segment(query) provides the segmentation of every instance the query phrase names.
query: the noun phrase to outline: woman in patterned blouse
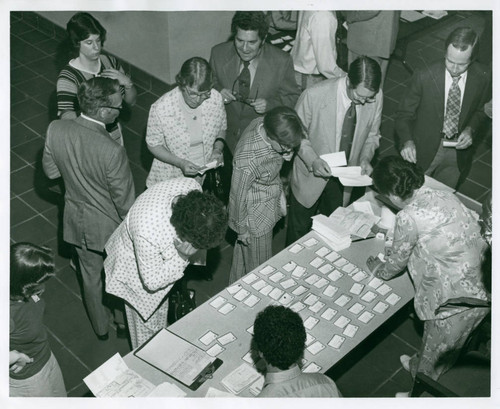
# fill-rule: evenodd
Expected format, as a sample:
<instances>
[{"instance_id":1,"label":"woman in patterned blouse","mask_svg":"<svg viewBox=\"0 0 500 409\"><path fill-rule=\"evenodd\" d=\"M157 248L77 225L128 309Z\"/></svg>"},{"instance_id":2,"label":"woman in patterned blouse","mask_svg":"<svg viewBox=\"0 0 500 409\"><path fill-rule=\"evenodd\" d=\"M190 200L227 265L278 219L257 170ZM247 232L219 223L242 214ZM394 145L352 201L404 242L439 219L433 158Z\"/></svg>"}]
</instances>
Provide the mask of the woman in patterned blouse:
<instances>
[{"instance_id":1,"label":"woman in patterned blouse","mask_svg":"<svg viewBox=\"0 0 500 409\"><path fill-rule=\"evenodd\" d=\"M378 191L402 209L397 215L392 249L386 255L385 264L377 257L368 257L367 264L372 273L379 278L388 280L398 275L407 267L415 288L414 308L417 315L424 323L423 343L415 357L404 355L400 358L403 367L414 376L420 371L435 380L453 365L471 333L489 312L489 297L481 278L481 261L485 243L480 233L477 214L463 205L453 193L430 189L424 186L424 174L419 167L396 156L389 156L381 160L373 171L373 181Z\"/></svg>"},{"instance_id":2,"label":"woman in patterned blouse","mask_svg":"<svg viewBox=\"0 0 500 409\"><path fill-rule=\"evenodd\" d=\"M100 76L119 80L123 100L130 106L134 105L137 92L131 80L125 73L118 60L114 57L102 53L102 49L106 36L106 29L91 15L84 12L78 12L67 22L67 31L71 44L78 55L67 64L60 73L57 82L57 96L58 116L62 119L72 119L77 117L80 113L77 95L77 90L81 83L96 76ZM116 122L107 126L112 138L123 146L123 139L119 123Z\"/></svg>"},{"instance_id":3,"label":"woman in patterned blouse","mask_svg":"<svg viewBox=\"0 0 500 409\"><path fill-rule=\"evenodd\" d=\"M176 77L176 87L159 98L151 107L147 127L146 141L148 148L155 158L146 182L147 188L163 180L184 176L196 178L201 184L202 178L198 171L206 164L216 160L218 165L222 164L223 159L222 155L227 124L225 108L220 93L213 88L213 77L211 68L207 61L199 57L193 57L184 62L179 73Z\"/></svg>"}]
</instances>

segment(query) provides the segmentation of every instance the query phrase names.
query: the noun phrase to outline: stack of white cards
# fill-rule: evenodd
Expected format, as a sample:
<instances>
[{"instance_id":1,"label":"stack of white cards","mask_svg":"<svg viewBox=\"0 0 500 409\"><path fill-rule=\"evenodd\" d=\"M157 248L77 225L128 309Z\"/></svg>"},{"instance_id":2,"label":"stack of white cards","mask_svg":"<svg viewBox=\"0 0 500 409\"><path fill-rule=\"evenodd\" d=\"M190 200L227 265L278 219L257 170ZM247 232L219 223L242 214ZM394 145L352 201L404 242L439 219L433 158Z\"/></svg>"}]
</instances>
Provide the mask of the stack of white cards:
<instances>
[{"instance_id":1,"label":"stack of white cards","mask_svg":"<svg viewBox=\"0 0 500 409\"><path fill-rule=\"evenodd\" d=\"M348 230L337 223L334 222L330 219L324 215L319 214L311 218L313 219L312 229L319 233L325 238L327 242L334 250L339 251L349 247L351 244L351 240L350 235Z\"/></svg>"}]
</instances>

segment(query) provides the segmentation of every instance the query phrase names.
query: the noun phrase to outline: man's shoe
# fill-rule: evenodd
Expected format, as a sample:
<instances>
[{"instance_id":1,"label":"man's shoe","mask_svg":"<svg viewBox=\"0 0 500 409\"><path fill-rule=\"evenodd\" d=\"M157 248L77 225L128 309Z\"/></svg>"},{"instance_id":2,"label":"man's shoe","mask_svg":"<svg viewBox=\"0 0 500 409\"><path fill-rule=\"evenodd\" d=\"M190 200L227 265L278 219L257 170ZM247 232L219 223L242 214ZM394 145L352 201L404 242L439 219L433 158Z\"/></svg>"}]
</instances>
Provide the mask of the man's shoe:
<instances>
[{"instance_id":1,"label":"man's shoe","mask_svg":"<svg viewBox=\"0 0 500 409\"><path fill-rule=\"evenodd\" d=\"M403 368L404 369L408 372L410 372L410 365L411 357L408 355L401 355L400 357L400 361Z\"/></svg>"},{"instance_id":2,"label":"man's shoe","mask_svg":"<svg viewBox=\"0 0 500 409\"><path fill-rule=\"evenodd\" d=\"M395 395L396 398L406 398L410 397L410 392L397 392Z\"/></svg>"},{"instance_id":3,"label":"man's shoe","mask_svg":"<svg viewBox=\"0 0 500 409\"><path fill-rule=\"evenodd\" d=\"M116 332L117 338L124 339L126 339L128 335L128 331L126 326L121 324L117 324L116 327Z\"/></svg>"},{"instance_id":4,"label":"man's shoe","mask_svg":"<svg viewBox=\"0 0 500 409\"><path fill-rule=\"evenodd\" d=\"M109 339L109 333L106 333L102 335L97 335L97 338L101 341L105 341Z\"/></svg>"}]
</instances>

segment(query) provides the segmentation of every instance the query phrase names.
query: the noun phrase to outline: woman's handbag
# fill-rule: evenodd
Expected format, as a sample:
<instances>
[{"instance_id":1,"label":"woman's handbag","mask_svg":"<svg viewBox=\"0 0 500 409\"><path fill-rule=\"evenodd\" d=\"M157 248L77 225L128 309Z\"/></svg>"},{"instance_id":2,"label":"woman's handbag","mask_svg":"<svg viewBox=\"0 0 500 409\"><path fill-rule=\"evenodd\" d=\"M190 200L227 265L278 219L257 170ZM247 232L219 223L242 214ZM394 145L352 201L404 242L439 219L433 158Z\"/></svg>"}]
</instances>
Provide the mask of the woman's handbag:
<instances>
[{"instance_id":1,"label":"woman's handbag","mask_svg":"<svg viewBox=\"0 0 500 409\"><path fill-rule=\"evenodd\" d=\"M168 302L169 304L167 316L167 324L172 324L196 308L195 294L195 290L189 289L187 287L187 280L184 278L180 278L173 286L168 296L169 297Z\"/></svg>"},{"instance_id":2,"label":"woman's handbag","mask_svg":"<svg viewBox=\"0 0 500 409\"><path fill-rule=\"evenodd\" d=\"M219 167L210 170L205 173L206 176L203 185L203 191L211 194L218 198L226 207L229 201L232 172L232 155L226 144L224 142L223 155L224 166Z\"/></svg>"}]
</instances>

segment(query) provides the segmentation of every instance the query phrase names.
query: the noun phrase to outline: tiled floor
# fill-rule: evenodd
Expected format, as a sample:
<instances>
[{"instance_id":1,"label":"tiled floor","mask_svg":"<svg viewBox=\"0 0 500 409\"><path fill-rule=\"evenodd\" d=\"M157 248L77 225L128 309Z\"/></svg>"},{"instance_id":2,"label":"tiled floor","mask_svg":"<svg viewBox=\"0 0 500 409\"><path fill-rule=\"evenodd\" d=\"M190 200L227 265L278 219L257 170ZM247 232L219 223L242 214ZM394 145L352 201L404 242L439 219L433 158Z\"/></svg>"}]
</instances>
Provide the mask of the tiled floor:
<instances>
[{"instance_id":1,"label":"tiled floor","mask_svg":"<svg viewBox=\"0 0 500 409\"><path fill-rule=\"evenodd\" d=\"M45 322L48 328L52 348L61 366L69 396L88 396L89 392L81 379L118 351L122 356L131 351L127 341L116 338L113 330L109 341L100 343L94 335L82 303L79 284L75 273L69 266L69 248L62 240L61 227L61 197L47 188L51 185L43 175L40 161L46 128L54 117L55 85L58 70L56 63L61 39L46 34L38 29L42 23L35 24L19 12L13 12L11 19L11 242L29 241L50 246L56 254L57 276L48 282L45 297L47 304ZM420 343L418 325L408 318L408 310L404 309L392 319L338 365L328 372L336 381L344 396L369 397L388 397L410 388L410 376L401 369L398 358L402 353L413 354ZM160 84L151 89L138 86L139 97L129 119L123 121L125 145L131 164L137 192L143 192L145 179L152 159L145 146L144 135L149 107L166 90L166 86ZM394 113L400 97L404 91L403 84L410 76L398 61L392 61L386 82L380 154L384 155L394 151L392 135ZM443 39L451 29L463 23L470 23L481 28L482 20L473 13L465 12L460 14L445 27L410 43L411 62L415 67L422 63L422 58L438 58L442 55ZM479 147L471 173L460 191L480 202L491 189L492 171L491 138ZM197 290L197 299L200 304L225 287L232 256L232 246L226 244L212 256L214 267L213 281L192 278L189 285ZM275 238L275 252L283 248L284 230L280 229Z\"/></svg>"}]
</instances>

